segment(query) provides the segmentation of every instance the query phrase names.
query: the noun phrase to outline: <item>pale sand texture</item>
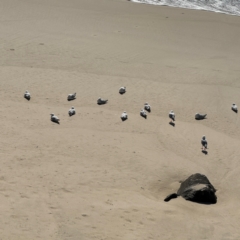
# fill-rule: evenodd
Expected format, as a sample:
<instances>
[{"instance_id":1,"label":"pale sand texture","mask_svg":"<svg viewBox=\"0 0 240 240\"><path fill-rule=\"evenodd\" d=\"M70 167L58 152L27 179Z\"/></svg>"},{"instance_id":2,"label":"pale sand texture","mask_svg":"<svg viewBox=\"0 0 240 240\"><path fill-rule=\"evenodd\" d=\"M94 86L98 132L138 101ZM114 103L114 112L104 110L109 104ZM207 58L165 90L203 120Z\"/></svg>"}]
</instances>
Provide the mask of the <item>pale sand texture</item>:
<instances>
[{"instance_id":1,"label":"pale sand texture","mask_svg":"<svg viewBox=\"0 0 240 240\"><path fill-rule=\"evenodd\" d=\"M240 166L240 121L238 115L231 111L232 102L240 106L240 69L240 18L221 14L136 4L127 1L105 0L0 0L0 61L1 139L0 200L1 204L0 239L6 240L61 239L81 240L96 239L109 240L178 239L189 240L207 239L240 240ZM205 174L217 190L218 201L217 205L206 205L189 202L179 197L167 203L162 200L169 194L178 190L180 181L197 172ZM153 108L146 121L138 115L146 100ZM209 145L209 155L201 153L201 135L206 135ZM172 109L176 115L176 128L169 125L168 112ZM194 121L195 112L207 113L208 120ZM109 98L109 104L101 106L96 105L97 97ZM53 111L60 119L60 126L51 122L50 115ZM72 102L67 102L67 94L77 92L77 99ZM125 109L130 119L121 123L120 116ZM77 114L68 118L68 108L75 106ZM29 102L22 97L26 89L33 95ZM117 94L120 86L127 86L127 93L123 95Z\"/></svg>"}]
</instances>

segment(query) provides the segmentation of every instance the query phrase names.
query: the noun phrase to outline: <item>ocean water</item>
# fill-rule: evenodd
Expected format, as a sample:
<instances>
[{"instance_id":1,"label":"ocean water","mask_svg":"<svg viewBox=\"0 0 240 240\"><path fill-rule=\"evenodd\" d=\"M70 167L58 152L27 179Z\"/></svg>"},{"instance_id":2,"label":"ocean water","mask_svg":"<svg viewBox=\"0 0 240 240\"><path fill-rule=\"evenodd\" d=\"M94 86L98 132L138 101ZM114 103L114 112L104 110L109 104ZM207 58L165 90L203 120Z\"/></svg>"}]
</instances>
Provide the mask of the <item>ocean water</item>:
<instances>
[{"instance_id":1,"label":"ocean water","mask_svg":"<svg viewBox=\"0 0 240 240\"><path fill-rule=\"evenodd\" d=\"M130 0L133 2L149 4L158 5L162 5L174 7L184 8L200 10L212 11L214 12L240 16L240 0Z\"/></svg>"}]
</instances>

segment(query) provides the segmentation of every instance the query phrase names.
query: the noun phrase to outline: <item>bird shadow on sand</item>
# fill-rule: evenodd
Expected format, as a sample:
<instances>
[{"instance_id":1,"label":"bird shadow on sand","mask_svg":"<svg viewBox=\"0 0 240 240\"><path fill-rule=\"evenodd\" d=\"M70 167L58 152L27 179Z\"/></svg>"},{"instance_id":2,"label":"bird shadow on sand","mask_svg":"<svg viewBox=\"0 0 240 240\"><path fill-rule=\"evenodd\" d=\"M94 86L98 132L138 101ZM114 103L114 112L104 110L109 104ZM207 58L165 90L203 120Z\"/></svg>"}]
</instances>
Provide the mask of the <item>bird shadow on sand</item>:
<instances>
[{"instance_id":1,"label":"bird shadow on sand","mask_svg":"<svg viewBox=\"0 0 240 240\"><path fill-rule=\"evenodd\" d=\"M126 121L128 119L126 118L121 118L122 122Z\"/></svg>"},{"instance_id":2,"label":"bird shadow on sand","mask_svg":"<svg viewBox=\"0 0 240 240\"><path fill-rule=\"evenodd\" d=\"M174 127L175 127L175 123L173 122L169 122L170 125Z\"/></svg>"},{"instance_id":3,"label":"bird shadow on sand","mask_svg":"<svg viewBox=\"0 0 240 240\"><path fill-rule=\"evenodd\" d=\"M76 99L76 98L72 99L68 99L68 101L72 101Z\"/></svg>"},{"instance_id":4,"label":"bird shadow on sand","mask_svg":"<svg viewBox=\"0 0 240 240\"><path fill-rule=\"evenodd\" d=\"M61 124L59 122L50 120L54 123L59 124Z\"/></svg>"},{"instance_id":5,"label":"bird shadow on sand","mask_svg":"<svg viewBox=\"0 0 240 240\"><path fill-rule=\"evenodd\" d=\"M107 103L96 103L99 105L105 105Z\"/></svg>"},{"instance_id":6,"label":"bird shadow on sand","mask_svg":"<svg viewBox=\"0 0 240 240\"><path fill-rule=\"evenodd\" d=\"M203 152L206 156L208 153L208 151L204 150L202 150L202 154Z\"/></svg>"},{"instance_id":7,"label":"bird shadow on sand","mask_svg":"<svg viewBox=\"0 0 240 240\"><path fill-rule=\"evenodd\" d=\"M232 111L235 111L233 112L238 113L238 110L232 109Z\"/></svg>"},{"instance_id":8,"label":"bird shadow on sand","mask_svg":"<svg viewBox=\"0 0 240 240\"><path fill-rule=\"evenodd\" d=\"M200 121L207 119L208 118L195 118L195 120Z\"/></svg>"}]
</instances>

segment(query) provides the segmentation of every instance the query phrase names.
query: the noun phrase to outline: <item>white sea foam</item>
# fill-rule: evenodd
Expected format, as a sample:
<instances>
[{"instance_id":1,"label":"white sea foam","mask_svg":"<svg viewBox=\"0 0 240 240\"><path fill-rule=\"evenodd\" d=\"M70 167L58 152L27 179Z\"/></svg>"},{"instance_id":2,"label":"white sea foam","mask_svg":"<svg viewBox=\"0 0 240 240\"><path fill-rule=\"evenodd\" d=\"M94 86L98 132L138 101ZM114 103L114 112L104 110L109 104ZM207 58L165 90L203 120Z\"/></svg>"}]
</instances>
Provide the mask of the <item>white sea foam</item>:
<instances>
[{"instance_id":1,"label":"white sea foam","mask_svg":"<svg viewBox=\"0 0 240 240\"><path fill-rule=\"evenodd\" d=\"M200 10L212 11L214 12L223 13L227 14L240 16L240 0L130 0L133 2L149 4L158 5L162 5L174 7L184 8Z\"/></svg>"}]
</instances>

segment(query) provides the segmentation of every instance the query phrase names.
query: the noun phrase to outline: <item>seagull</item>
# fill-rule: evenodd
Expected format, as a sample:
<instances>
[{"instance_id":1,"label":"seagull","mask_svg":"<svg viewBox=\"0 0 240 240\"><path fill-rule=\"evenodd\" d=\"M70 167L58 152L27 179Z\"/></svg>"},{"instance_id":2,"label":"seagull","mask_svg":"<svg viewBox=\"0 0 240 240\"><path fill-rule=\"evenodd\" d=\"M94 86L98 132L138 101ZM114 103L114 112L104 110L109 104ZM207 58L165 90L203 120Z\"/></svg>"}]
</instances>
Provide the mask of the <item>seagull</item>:
<instances>
[{"instance_id":1,"label":"seagull","mask_svg":"<svg viewBox=\"0 0 240 240\"><path fill-rule=\"evenodd\" d=\"M105 104L109 101L107 99L105 100L99 97L97 101L98 106L99 105Z\"/></svg>"},{"instance_id":2,"label":"seagull","mask_svg":"<svg viewBox=\"0 0 240 240\"><path fill-rule=\"evenodd\" d=\"M232 110L237 113L238 112L238 108L236 104L234 102L232 105Z\"/></svg>"},{"instance_id":3,"label":"seagull","mask_svg":"<svg viewBox=\"0 0 240 240\"><path fill-rule=\"evenodd\" d=\"M195 115L195 119L198 120L206 119L204 118L208 115L206 114L202 114L196 113Z\"/></svg>"},{"instance_id":4,"label":"seagull","mask_svg":"<svg viewBox=\"0 0 240 240\"><path fill-rule=\"evenodd\" d=\"M29 101L31 97L30 93L26 90L24 94L24 98L28 100Z\"/></svg>"},{"instance_id":5,"label":"seagull","mask_svg":"<svg viewBox=\"0 0 240 240\"><path fill-rule=\"evenodd\" d=\"M172 109L169 113L169 117L171 120L171 124L174 120L175 122L175 114Z\"/></svg>"},{"instance_id":6,"label":"seagull","mask_svg":"<svg viewBox=\"0 0 240 240\"><path fill-rule=\"evenodd\" d=\"M55 117L54 113L49 114L51 115L51 121L56 123L60 124L59 122L60 120L56 115Z\"/></svg>"},{"instance_id":7,"label":"seagull","mask_svg":"<svg viewBox=\"0 0 240 240\"><path fill-rule=\"evenodd\" d=\"M207 146L208 144L205 136L203 136L201 142L203 151L204 150L208 149L207 148Z\"/></svg>"},{"instance_id":8,"label":"seagull","mask_svg":"<svg viewBox=\"0 0 240 240\"><path fill-rule=\"evenodd\" d=\"M150 113L151 111L151 106L146 102L144 105L144 109Z\"/></svg>"},{"instance_id":9,"label":"seagull","mask_svg":"<svg viewBox=\"0 0 240 240\"><path fill-rule=\"evenodd\" d=\"M145 110L143 109L142 108L140 112L140 116L141 116L146 119L147 119L147 114Z\"/></svg>"},{"instance_id":10,"label":"seagull","mask_svg":"<svg viewBox=\"0 0 240 240\"><path fill-rule=\"evenodd\" d=\"M72 116L76 114L75 108L72 106L69 110L68 114L69 112L69 116Z\"/></svg>"},{"instance_id":11,"label":"seagull","mask_svg":"<svg viewBox=\"0 0 240 240\"><path fill-rule=\"evenodd\" d=\"M121 87L119 90L120 95L121 94L124 94L126 91L126 87Z\"/></svg>"},{"instance_id":12,"label":"seagull","mask_svg":"<svg viewBox=\"0 0 240 240\"><path fill-rule=\"evenodd\" d=\"M126 111L125 111L121 114L121 118L123 122L124 121L128 119L128 115Z\"/></svg>"},{"instance_id":13,"label":"seagull","mask_svg":"<svg viewBox=\"0 0 240 240\"><path fill-rule=\"evenodd\" d=\"M74 94L69 94L67 98L68 101L74 100L76 97L76 93L72 93Z\"/></svg>"}]
</instances>

